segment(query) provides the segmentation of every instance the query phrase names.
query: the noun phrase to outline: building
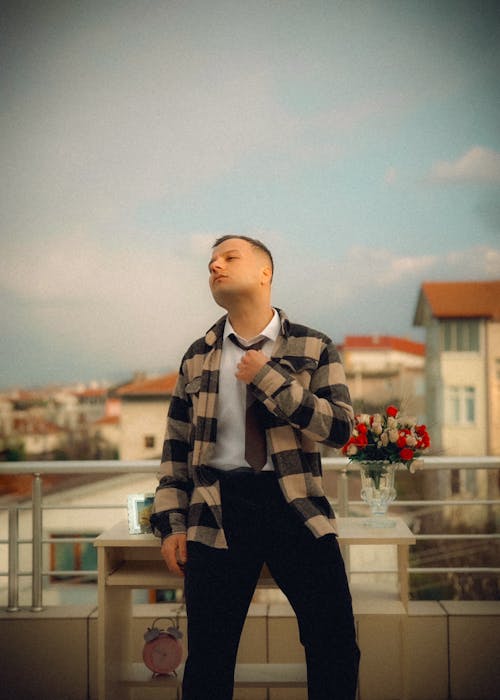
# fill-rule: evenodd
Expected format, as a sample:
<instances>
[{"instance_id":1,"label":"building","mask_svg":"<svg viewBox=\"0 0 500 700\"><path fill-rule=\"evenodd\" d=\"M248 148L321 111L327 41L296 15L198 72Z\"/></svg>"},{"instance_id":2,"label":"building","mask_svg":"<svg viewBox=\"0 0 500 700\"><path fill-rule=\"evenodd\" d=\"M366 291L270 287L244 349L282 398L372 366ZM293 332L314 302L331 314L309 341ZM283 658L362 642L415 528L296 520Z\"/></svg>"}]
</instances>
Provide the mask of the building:
<instances>
[{"instance_id":1,"label":"building","mask_svg":"<svg viewBox=\"0 0 500 700\"><path fill-rule=\"evenodd\" d=\"M500 455L500 281L427 282L422 285L413 324L426 328L426 410L428 423L432 431L434 452L445 455Z\"/></svg>"},{"instance_id":2,"label":"building","mask_svg":"<svg viewBox=\"0 0 500 700\"><path fill-rule=\"evenodd\" d=\"M12 437L22 443L24 448L24 456L28 459L50 459L55 458L64 447L66 442L66 431L55 424L46 420L41 416L27 412L22 415L18 411L13 420L13 428Z\"/></svg>"},{"instance_id":3,"label":"building","mask_svg":"<svg viewBox=\"0 0 500 700\"><path fill-rule=\"evenodd\" d=\"M177 373L171 373L156 378L139 380L123 386L116 390L115 395L121 399L121 432L119 452L121 460L146 459L157 459L161 457L168 406L177 380Z\"/></svg>"},{"instance_id":4,"label":"building","mask_svg":"<svg viewBox=\"0 0 500 700\"><path fill-rule=\"evenodd\" d=\"M50 419L47 414L48 396L42 392L17 392L11 397L5 396L0 398L0 459L4 460L37 459L48 459L59 458L67 442L67 431Z\"/></svg>"},{"instance_id":5,"label":"building","mask_svg":"<svg viewBox=\"0 0 500 700\"><path fill-rule=\"evenodd\" d=\"M405 413L416 417L420 421L424 421L425 405L424 393L425 355L425 345L405 338L376 335L352 335L346 337L340 349L351 395L356 410L367 412L380 412L389 404L395 404Z\"/></svg>"},{"instance_id":6,"label":"building","mask_svg":"<svg viewBox=\"0 0 500 700\"><path fill-rule=\"evenodd\" d=\"M121 420L119 415L106 415L92 423L89 430L94 450L95 459L110 459L119 457L119 448L121 441L121 433L120 426Z\"/></svg>"}]
</instances>

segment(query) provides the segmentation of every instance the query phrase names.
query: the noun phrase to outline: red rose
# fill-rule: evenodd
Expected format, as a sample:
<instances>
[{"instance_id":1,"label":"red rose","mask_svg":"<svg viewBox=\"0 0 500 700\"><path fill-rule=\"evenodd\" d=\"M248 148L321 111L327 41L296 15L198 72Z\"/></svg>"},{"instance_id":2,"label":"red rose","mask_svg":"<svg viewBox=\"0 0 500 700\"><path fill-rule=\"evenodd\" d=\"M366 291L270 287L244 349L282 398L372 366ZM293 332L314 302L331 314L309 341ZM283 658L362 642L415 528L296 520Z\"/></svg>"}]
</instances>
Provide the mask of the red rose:
<instances>
[{"instance_id":1,"label":"red rose","mask_svg":"<svg viewBox=\"0 0 500 700\"><path fill-rule=\"evenodd\" d=\"M406 462L406 461L410 461L414 458L414 453L412 449L408 447L406 447L401 450L400 451L399 455L402 460Z\"/></svg>"},{"instance_id":2,"label":"red rose","mask_svg":"<svg viewBox=\"0 0 500 700\"><path fill-rule=\"evenodd\" d=\"M368 429L366 425L367 424L361 423L356 426L356 427L359 434L367 434L367 431Z\"/></svg>"},{"instance_id":3,"label":"red rose","mask_svg":"<svg viewBox=\"0 0 500 700\"><path fill-rule=\"evenodd\" d=\"M354 439L352 437L348 440L347 444L346 442L342 448L342 451L345 455L347 452L347 450L350 445L354 443Z\"/></svg>"},{"instance_id":4,"label":"red rose","mask_svg":"<svg viewBox=\"0 0 500 700\"><path fill-rule=\"evenodd\" d=\"M405 435L402 433L400 433L400 435L396 443L398 448L402 448L406 447L406 435Z\"/></svg>"},{"instance_id":5,"label":"red rose","mask_svg":"<svg viewBox=\"0 0 500 700\"><path fill-rule=\"evenodd\" d=\"M387 407L386 412L387 416L395 418L397 415L399 411L397 410L399 409L394 406L391 405Z\"/></svg>"},{"instance_id":6,"label":"red rose","mask_svg":"<svg viewBox=\"0 0 500 700\"><path fill-rule=\"evenodd\" d=\"M365 447L368 443L368 439L366 435L367 434L361 433L354 440L354 444L358 446L359 447Z\"/></svg>"}]
</instances>

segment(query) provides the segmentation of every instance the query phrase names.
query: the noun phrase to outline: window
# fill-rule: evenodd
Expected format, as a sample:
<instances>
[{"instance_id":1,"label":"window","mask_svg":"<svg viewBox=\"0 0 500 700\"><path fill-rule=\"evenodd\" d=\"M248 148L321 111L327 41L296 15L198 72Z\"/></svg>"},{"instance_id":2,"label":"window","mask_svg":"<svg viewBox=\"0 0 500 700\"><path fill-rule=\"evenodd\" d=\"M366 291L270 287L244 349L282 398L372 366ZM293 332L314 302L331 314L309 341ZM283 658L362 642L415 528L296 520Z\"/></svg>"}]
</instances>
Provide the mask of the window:
<instances>
[{"instance_id":1,"label":"window","mask_svg":"<svg viewBox=\"0 0 500 700\"><path fill-rule=\"evenodd\" d=\"M453 425L471 425L475 423L476 419L476 392L475 387L469 386L448 386L446 393L446 423Z\"/></svg>"},{"instance_id":2,"label":"window","mask_svg":"<svg viewBox=\"0 0 500 700\"><path fill-rule=\"evenodd\" d=\"M465 423L475 423L475 391L474 387L465 387L463 392L464 396L464 405Z\"/></svg>"},{"instance_id":3,"label":"window","mask_svg":"<svg viewBox=\"0 0 500 700\"><path fill-rule=\"evenodd\" d=\"M475 320L460 320L458 321L445 321L441 322L441 348L445 351L457 351L461 352L470 351L479 351L479 321Z\"/></svg>"},{"instance_id":4,"label":"window","mask_svg":"<svg viewBox=\"0 0 500 700\"><path fill-rule=\"evenodd\" d=\"M460 423L460 387L449 387L448 395L449 411L448 422L455 424Z\"/></svg>"},{"instance_id":5,"label":"window","mask_svg":"<svg viewBox=\"0 0 500 700\"><path fill-rule=\"evenodd\" d=\"M155 436L151 435L148 435L144 437L144 444L145 448L154 448L155 446Z\"/></svg>"},{"instance_id":6,"label":"window","mask_svg":"<svg viewBox=\"0 0 500 700\"><path fill-rule=\"evenodd\" d=\"M81 576L78 572L97 571L97 549L93 546L93 541L98 534L52 534L50 548L50 571L58 572L51 575L51 582L90 583L94 583L98 578L94 575ZM73 541L81 538L88 538L92 541ZM72 572L67 574L62 572Z\"/></svg>"}]
</instances>

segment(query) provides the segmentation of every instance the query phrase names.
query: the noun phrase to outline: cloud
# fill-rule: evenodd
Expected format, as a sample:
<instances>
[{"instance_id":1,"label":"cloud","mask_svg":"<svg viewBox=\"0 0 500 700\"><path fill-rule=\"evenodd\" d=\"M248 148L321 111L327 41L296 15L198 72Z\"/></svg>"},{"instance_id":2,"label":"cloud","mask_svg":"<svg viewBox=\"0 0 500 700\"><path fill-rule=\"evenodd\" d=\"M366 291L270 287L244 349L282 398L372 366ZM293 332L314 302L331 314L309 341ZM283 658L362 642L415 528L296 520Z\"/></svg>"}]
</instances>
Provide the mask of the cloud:
<instances>
[{"instance_id":1,"label":"cloud","mask_svg":"<svg viewBox=\"0 0 500 700\"><path fill-rule=\"evenodd\" d=\"M500 152L489 149L479 146L475 146L454 161L438 161L432 166L427 179L431 182L440 183L500 183Z\"/></svg>"},{"instance_id":2,"label":"cloud","mask_svg":"<svg viewBox=\"0 0 500 700\"><path fill-rule=\"evenodd\" d=\"M206 262L209 249L202 255L203 240L195 236L195 246L189 238L172 253L173 246L147 250L133 243L123 248L111 248L104 243L79 232L70 235L35 241L29 249L21 250L22 244L12 243L6 247L0 265L3 292L9 301L9 317L23 319L22 327L17 328L11 323L10 345L15 346L15 335L28 332L34 355L38 346L52 346L54 364L61 363L60 372L68 374L70 366L93 366L97 374L99 369L177 367L180 357L190 342L203 333L218 313L208 291ZM36 365L42 359L33 356L29 361ZM4 371L8 378L7 361Z\"/></svg>"},{"instance_id":3,"label":"cloud","mask_svg":"<svg viewBox=\"0 0 500 700\"><path fill-rule=\"evenodd\" d=\"M293 250L283 261L281 251L276 255L279 262L275 298L277 305L287 309L291 317L325 331L339 343L345 334L378 333L404 335L413 334L412 323L420 285L426 280L494 279L500 277L500 250L486 246L475 246L457 251L412 256L400 254L397 249L352 246L343 256L318 259L312 256L298 264Z\"/></svg>"},{"instance_id":4,"label":"cloud","mask_svg":"<svg viewBox=\"0 0 500 700\"><path fill-rule=\"evenodd\" d=\"M352 293L357 289L370 287L375 290L380 289L397 289L398 285L408 282L417 283L426 279L454 279L491 278L500 275L500 250L486 246L479 245L466 249L447 252L421 255L402 255L391 249L370 249L362 247L354 247L349 250L344 260L339 262L340 279Z\"/></svg>"},{"instance_id":5,"label":"cloud","mask_svg":"<svg viewBox=\"0 0 500 700\"><path fill-rule=\"evenodd\" d=\"M7 386L30 377L34 383L60 379L67 380L127 376L134 370L176 370L185 349L223 313L209 295L207 280L207 263L216 233L200 231L147 247L138 239L132 239L128 245L117 248L91 238L87 231L76 231L72 234L36 240L28 249L15 241L5 246L0 263L4 355L0 375L0 386ZM280 231L252 231L270 244L278 263L273 299L293 319L329 333L338 343L348 333L377 333L409 335L420 284L427 279L491 279L500 276L500 249L481 245L451 252L411 256L401 254L398 249L352 246L344 255L319 257L311 251L307 255Z\"/></svg>"}]
</instances>

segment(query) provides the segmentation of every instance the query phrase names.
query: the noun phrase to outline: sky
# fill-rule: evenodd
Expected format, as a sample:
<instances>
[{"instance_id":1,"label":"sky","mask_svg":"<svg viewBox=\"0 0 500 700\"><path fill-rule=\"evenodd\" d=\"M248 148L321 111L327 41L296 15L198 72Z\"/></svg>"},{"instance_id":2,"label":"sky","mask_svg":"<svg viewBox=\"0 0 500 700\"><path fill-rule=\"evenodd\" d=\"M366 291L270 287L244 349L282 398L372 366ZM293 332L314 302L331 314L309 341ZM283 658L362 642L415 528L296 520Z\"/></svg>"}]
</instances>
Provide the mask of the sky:
<instances>
[{"instance_id":1,"label":"sky","mask_svg":"<svg viewBox=\"0 0 500 700\"><path fill-rule=\"evenodd\" d=\"M427 280L500 279L500 7L497 1L331 1L309 0L113 1L29 0L2 5L0 22L0 388L52 383L126 380L134 372L175 372L186 347L224 313L209 294L207 264L215 237L228 234L255 236L271 247L276 265L273 300L291 319L326 332L337 344L351 334L386 334L425 340L423 330L412 325L421 283Z\"/></svg>"}]
</instances>

